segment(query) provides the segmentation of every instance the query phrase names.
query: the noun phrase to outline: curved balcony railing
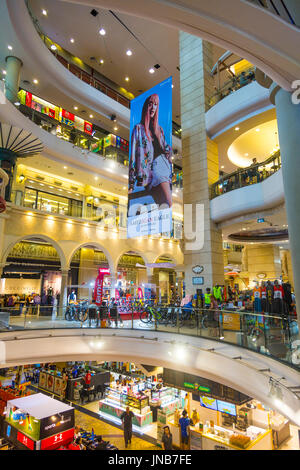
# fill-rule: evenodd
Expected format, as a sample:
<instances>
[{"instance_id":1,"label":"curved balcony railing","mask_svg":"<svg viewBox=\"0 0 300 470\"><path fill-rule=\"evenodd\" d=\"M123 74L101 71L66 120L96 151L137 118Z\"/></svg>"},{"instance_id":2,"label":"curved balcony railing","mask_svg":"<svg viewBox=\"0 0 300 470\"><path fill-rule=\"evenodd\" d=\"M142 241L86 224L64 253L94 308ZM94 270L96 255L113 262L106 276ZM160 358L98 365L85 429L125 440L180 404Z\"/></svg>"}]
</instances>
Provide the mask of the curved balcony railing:
<instances>
[{"instance_id":1,"label":"curved balcony railing","mask_svg":"<svg viewBox=\"0 0 300 470\"><path fill-rule=\"evenodd\" d=\"M260 183L276 172L281 168L281 162L280 151L278 151L268 159L261 163L253 164L249 167L245 168L223 176L215 183L210 187L210 197L213 199L221 195L234 190L237 189L254 184Z\"/></svg>"},{"instance_id":2,"label":"curved balcony railing","mask_svg":"<svg viewBox=\"0 0 300 470\"><path fill-rule=\"evenodd\" d=\"M242 72L238 75L233 76L232 79L223 84L209 99L209 108L210 108L217 104L217 103L236 91L237 91L255 80L255 67L249 67Z\"/></svg>"},{"instance_id":3,"label":"curved balcony railing","mask_svg":"<svg viewBox=\"0 0 300 470\"><path fill-rule=\"evenodd\" d=\"M99 149L98 144L98 139L95 138L77 129L73 130L73 134L71 134L71 127L48 116L24 105L19 105L18 110L23 114L43 129L61 139L71 143L72 145L80 148L83 150L89 151L107 158L115 160L123 165L128 166L129 155L127 151L116 148L108 147L107 148L103 147Z\"/></svg>"},{"instance_id":4,"label":"curved balcony railing","mask_svg":"<svg viewBox=\"0 0 300 470\"><path fill-rule=\"evenodd\" d=\"M62 307L54 306L27 305L23 302L13 307L0 307L0 333L17 330L29 330L77 328L99 328L101 321L106 323L107 328L116 328L165 332L201 337L245 348L275 359L300 371L300 347L298 343L298 325L295 316L280 316L265 314L257 314L236 309L220 310L211 310L182 307L178 307L170 305L143 306L139 303L131 304L116 308L98 307L94 304L90 305L86 301L78 306L70 305Z\"/></svg>"},{"instance_id":5,"label":"curved balcony railing","mask_svg":"<svg viewBox=\"0 0 300 470\"><path fill-rule=\"evenodd\" d=\"M58 138L71 143L72 145L80 148L84 151L93 153L115 161L128 167L129 161L129 154L126 150L111 146L99 148L97 139L82 132L77 129L73 130L74 135L71 135L71 128L66 124L59 122L47 115L37 111L24 105L18 106L18 110L40 127ZM173 175L172 184L173 188L178 189L182 189L183 185L182 176L182 171L174 171Z\"/></svg>"}]
</instances>

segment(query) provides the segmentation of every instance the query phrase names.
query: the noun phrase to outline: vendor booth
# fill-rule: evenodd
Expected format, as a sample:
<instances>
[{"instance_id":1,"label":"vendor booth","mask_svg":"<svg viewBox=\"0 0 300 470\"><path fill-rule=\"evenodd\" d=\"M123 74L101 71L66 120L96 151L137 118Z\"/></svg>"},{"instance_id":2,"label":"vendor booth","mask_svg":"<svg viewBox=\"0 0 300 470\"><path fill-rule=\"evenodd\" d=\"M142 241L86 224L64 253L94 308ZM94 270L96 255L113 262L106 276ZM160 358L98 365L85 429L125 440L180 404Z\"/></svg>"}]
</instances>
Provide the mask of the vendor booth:
<instances>
[{"instance_id":1,"label":"vendor booth","mask_svg":"<svg viewBox=\"0 0 300 470\"><path fill-rule=\"evenodd\" d=\"M74 408L40 393L8 401L6 415L3 432L4 437L17 448L23 450L53 450L72 441L74 436Z\"/></svg>"}]
</instances>

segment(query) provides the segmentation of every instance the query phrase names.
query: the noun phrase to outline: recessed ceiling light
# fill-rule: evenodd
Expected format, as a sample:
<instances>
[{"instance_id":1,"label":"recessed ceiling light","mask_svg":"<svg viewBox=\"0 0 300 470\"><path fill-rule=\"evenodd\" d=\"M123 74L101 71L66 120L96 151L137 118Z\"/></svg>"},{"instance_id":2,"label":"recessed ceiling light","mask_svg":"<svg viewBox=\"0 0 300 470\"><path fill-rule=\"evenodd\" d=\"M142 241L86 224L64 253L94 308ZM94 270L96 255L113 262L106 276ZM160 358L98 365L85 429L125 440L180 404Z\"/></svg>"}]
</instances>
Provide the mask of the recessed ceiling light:
<instances>
[{"instance_id":1,"label":"recessed ceiling light","mask_svg":"<svg viewBox=\"0 0 300 470\"><path fill-rule=\"evenodd\" d=\"M91 118L93 118L93 115L91 114L88 116Z\"/></svg>"},{"instance_id":2,"label":"recessed ceiling light","mask_svg":"<svg viewBox=\"0 0 300 470\"><path fill-rule=\"evenodd\" d=\"M99 34L103 36L107 33L106 32L104 28L102 28L99 30Z\"/></svg>"},{"instance_id":3,"label":"recessed ceiling light","mask_svg":"<svg viewBox=\"0 0 300 470\"><path fill-rule=\"evenodd\" d=\"M8 45L8 49L11 50L13 49L12 46Z\"/></svg>"},{"instance_id":4,"label":"recessed ceiling light","mask_svg":"<svg viewBox=\"0 0 300 470\"><path fill-rule=\"evenodd\" d=\"M71 43L74 43L75 41L72 37L70 40Z\"/></svg>"},{"instance_id":5,"label":"recessed ceiling light","mask_svg":"<svg viewBox=\"0 0 300 470\"><path fill-rule=\"evenodd\" d=\"M38 84L38 80L36 79L34 79L33 82L34 84Z\"/></svg>"},{"instance_id":6,"label":"recessed ceiling light","mask_svg":"<svg viewBox=\"0 0 300 470\"><path fill-rule=\"evenodd\" d=\"M130 49L126 51L126 55L129 56L133 55L132 54L132 52Z\"/></svg>"},{"instance_id":7,"label":"recessed ceiling light","mask_svg":"<svg viewBox=\"0 0 300 470\"><path fill-rule=\"evenodd\" d=\"M150 68L149 71L150 74L154 74L155 72L154 68Z\"/></svg>"},{"instance_id":8,"label":"recessed ceiling light","mask_svg":"<svg viewBox=\"0 0 300 470\"><path fill-rule=\"evenodd\" d=\"M104 60L102 58L100 61L100 64L103 64L104 62Z\"/></svg>"},{"instance_id":9,"label":"recessed ceiling light","mask_svg":"<svg viewBox=\"0 0 300 470\"><path fill-rule=\"evenodd\" d=\"M174 85L172 83L172 88L174 88Z\"/></svg>"},{"instance_id":10,"label":"recessed ceiling light","mask_svg":"<svg viewBox=\"0 0 300 470\"><path fill-rule=\"evenodd\" d=\"M123 188L123 190L126 190L127 189L125 185Z\"/></svg>"},{"instance_id":11,"label":"recessed ceiling light","mask_svg":"<svg viewBox=\"0 0 300 470\"><path fill-rule=\"evenodd\" d=\"M43 9L42 10L42 14L45 16L47 16L47 10Z\"/></svg>"},{"instance_id":12,"label":"recessed ceiling light","mask_svg":"<svg viewBox=\"0 0 300 470\"><path fill-rule=\"evenodd\" d=\"M97 177L96 175L95 180L98 180L98 176Z\"/></svg>"},{"instance_id":13,"label":"recessed ceiling light","mask_svg":"<svg viewBox=\"0 0 300 470\"><path fill-rule=\"evenodd\" d=\"M54 44L53 44L50 46L51 50L55 50L53 51L57 50L57 46Z\"/></svg>"},{"instance_id":14,"label":"recessed ceiling light","mask_svg":"<svg viewBox=\"0 0 300 470\"><path fill-rule=\"evenodd\" d=\"M256 132L259 132L261 130L258 128L257 127Z\"/></svg>"},{"instance_id":15,"label":"recessed ceiling light","mask_svg":"<svg viewBox=\"0 0 300 470\"><path fill-rule=\"evenodd\" d=\"M221 169L224 169L224 165L223 166L222 164Z\"/></svg>"},{"instance_id":16,"label":"recessed ceiling light","mask_svg":"<svg viewBox=\"0 0 300 470\"><path fill-rule=\"evenodd\" d=\"M5 76L7 72L6 71L6 70L2 70L2 72Z\"/></svg>"},{"instance_id":17,"label":"recessed ceiling light","mask_svg":"<svg viewBox=\"0 0 300 470\"><path fill-rule=\"evenodd\" d=\"M240 128L239 127L235 127L235 131L238 131Z\"/></svg>"},{"instance_id":18,"label":"recessed ceiling light","mask_svg":"<svg viewBox=\"0 0 300 470\"><path fill-rule=\"evenodd\" d=\"M21 103L19 101L15 101L17 102L14 102L15 107L16 106L20 106Z\"/></svg>"},{"instance_id":19,"label":"recessed ceiling light","mask_svg":"<svg viewBox=\"0 0 300 470\"><path fill-rule=\"evenodd\" d=\"M245 153L245 156L248 157L250 155L247 153Z\"/></svg>"},{"instance_id":20,"label":"recessed ceiling light","mask_svg":"<svg viewBox=\"0 0 300 470\"><path fill-rule=\"evenodd\" d=\"M118 129L118 127L114 127L114 130L117 131Z\"/></svg>"},{"instance_id":21,"label":"recessed ceiling light","mask_svg":"<svg viewBox=\"0 0 300 470\"><path fill-rule=\"evenodd\" d=\"M129 77L127 77L129 76L125 77L125 81L129 82L127 81L129 81Z\"/></svg>"},{"instance_id":22,"label":"recessed ceiling light","mask_svg":"<svg viewBox=\"0 0 300 470\"><path fill-rule=\"evenodd\" d=\"M78 110L78 107L76 106L74 106L74 110Z\"/></svg>"},{"instance_id":23,"label":"recessed ceiling light","mask_svg":"<svg viewBox=\"0 0 300 470\"><path fill-rule=\"evenodd\" d=\"M67 169L67 166L62 167L65 169Z\"/></svg>"}]
</instances>

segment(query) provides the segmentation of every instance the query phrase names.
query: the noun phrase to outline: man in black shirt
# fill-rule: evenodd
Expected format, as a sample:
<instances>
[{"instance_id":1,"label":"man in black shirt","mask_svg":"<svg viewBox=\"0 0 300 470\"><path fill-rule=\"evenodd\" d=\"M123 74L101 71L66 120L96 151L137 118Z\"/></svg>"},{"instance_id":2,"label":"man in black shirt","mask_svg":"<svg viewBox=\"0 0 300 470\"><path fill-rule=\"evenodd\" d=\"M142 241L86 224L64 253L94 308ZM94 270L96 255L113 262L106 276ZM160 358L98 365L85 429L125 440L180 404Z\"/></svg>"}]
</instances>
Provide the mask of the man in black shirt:
<instances>
[{"instance_id":1,"label":"man in black shirt","mask_svg":"<svg viewBox=\"0 0 300 470\"><path fill-rule=\"evenodd\" d=\"M127 405L126 410L120 417L122 421L123 425L124 435L125 444L125 448L127 448L129 441L129 444L131 444L132 432L132 418L134 417L134 413L130 411L129 407Z\"/></svg>"}]
</instances>

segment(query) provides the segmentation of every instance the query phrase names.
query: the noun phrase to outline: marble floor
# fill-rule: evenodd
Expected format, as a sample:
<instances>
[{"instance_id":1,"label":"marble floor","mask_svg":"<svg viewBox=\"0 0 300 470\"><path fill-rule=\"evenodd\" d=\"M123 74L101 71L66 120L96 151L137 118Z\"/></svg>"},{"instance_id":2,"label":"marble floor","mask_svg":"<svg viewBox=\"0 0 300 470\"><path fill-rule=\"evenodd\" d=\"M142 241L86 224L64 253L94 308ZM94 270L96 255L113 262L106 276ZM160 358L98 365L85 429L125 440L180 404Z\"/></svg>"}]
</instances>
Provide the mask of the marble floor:
<instances>
[{"instance_id":1,"label":"marble floor","mask_svg":"<svg viewBox=\"0 0 300 470\"><path fill-rule=\"evenodd\" d=\"M120 450L140 450L155 451L161 450L161 448L143 439L133 435L131 444L125 449L125 445L122 430L112 425L90 416L86 414L79 411L75 410L75 424L78 425L86 430L91 432L92 428L94 429L94 433L102 436L103 440L111 442L114 445Z\"/></svg>"}]
</instances>

